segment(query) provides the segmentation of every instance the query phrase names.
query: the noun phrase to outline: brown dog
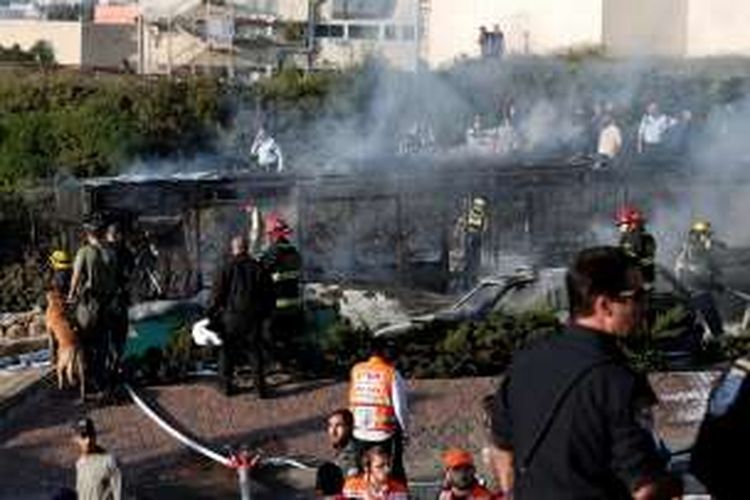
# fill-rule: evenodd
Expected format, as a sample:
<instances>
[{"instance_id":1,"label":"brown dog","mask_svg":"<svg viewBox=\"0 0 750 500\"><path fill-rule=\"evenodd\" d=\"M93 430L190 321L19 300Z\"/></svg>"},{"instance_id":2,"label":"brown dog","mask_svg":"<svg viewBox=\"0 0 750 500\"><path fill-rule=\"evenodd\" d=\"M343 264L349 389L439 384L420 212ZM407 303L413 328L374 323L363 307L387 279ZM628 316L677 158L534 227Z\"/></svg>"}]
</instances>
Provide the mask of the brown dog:
<instances>
[{"instance_id":1,"label":"brown dog","mask_svg":"<svg viewBox=\"0 0 750 500\"><path fill-rule=\"evenodd\" d=\"M65 302L63 296L58 291L48 291L47 296L47 305L45 320L48 333L57 346L55 360L58 388L63 389L65 382L74 387L77 377L80 390L81 401L85 399L85 371L83 351L79 338L65 314Z\"/></svg>"}]
</instances>

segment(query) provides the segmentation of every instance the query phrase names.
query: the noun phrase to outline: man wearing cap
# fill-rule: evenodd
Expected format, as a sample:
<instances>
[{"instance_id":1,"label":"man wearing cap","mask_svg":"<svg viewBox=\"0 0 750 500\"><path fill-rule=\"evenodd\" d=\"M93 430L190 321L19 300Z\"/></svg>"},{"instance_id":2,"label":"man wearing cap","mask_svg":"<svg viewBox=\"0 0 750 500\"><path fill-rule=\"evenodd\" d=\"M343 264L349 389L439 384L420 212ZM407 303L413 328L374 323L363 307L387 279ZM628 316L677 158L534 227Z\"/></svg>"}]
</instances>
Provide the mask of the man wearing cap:
<instances>
[{"instance_id":1,"label":"man wearing cap","mask_svg":"<svg viewBox=\"0 0 750 500\"><path fill-rule=\"evenodd\" d=\"M96 431L92 419L84 418L74 424L74 440L78 447L80 454L76 464L76 490L79 500L121 500L121 474L115 457L97 444Z\"/></svg>"},{"instance_id":2,"label":"man wearing cap","mask_svg":"<svg viewBox=\"0 0 750 500\"><path fill-rule=\"evenodd\" d=\"M490 491L480 484L476 476L476 471L472 456L468 451L457 448L452 448L445 451L443 455L443 462L445 469L445 479L443 488L437 500L490 500L494 498Z\"/></svg>"}]
</instances>

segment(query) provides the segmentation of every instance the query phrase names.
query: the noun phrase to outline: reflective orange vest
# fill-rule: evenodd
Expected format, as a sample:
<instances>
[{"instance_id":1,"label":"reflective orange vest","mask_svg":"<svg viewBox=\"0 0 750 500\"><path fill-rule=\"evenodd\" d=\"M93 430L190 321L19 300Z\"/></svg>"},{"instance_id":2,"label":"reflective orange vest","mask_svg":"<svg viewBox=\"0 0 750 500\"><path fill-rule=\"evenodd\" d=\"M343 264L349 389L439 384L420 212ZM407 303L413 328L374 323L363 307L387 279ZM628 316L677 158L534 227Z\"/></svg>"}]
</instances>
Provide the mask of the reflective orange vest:
<instances>
[{"instance_id":1,"label":"reflective orange vest","mask_svg":"<svg viewBox=\"0 0 750 500\"><path fill-rule=\"evenodd\" d=\"M349 400L350 408L354 416L354 425L356 429L392 433L396 431L398 426L393 405L392 390L396 372L395 368L380 357L374 356L367 361L359 363L351 370L351 382L349 392Z\"/></svg>"},{"instance_id":2,"label":"reflective orange vest","mask_svg":"<svg viewBox=\"0 0 750 500\"><path fill-rule=\"evenodd\" d=\"M361 475L347 478L343 490L343 494L345 498L350 499L385 500L408 500L408 488L401 482L391 479L388 480L386 487L380 494L373 493L369 491L368 483L364 475Z\"/></svg>"}]
</instances>

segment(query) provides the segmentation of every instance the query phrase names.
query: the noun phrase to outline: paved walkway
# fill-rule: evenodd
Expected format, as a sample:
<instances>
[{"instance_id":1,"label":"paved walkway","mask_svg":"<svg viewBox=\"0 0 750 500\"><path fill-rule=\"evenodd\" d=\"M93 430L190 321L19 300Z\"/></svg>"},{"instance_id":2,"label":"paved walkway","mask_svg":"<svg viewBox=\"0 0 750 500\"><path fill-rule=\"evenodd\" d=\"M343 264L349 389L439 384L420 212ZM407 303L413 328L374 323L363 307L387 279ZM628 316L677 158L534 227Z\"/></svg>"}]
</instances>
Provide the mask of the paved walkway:
<instances>
[{"instance_id":1,"label":"paved walkway","mask_svg":"<svg viewBox=\"0 0 750 500\"><path fill-rule=\"evenodd\" d=\"M73 484L74 449L69 426L77 418L87 413L99 427L101 444L116 454L122 462L129 494L142 498L232 498L237 494L233 472L216 466L186 450L154 424L131 403L100 408L76 405L74 394L60 394L52 387L46 387L29 396L4 416L0 425L0 499L47 498L59 487ZM190 384L148 388L141 392L173 418L174 422L219 451L227 444L246 444L268 455L308 455L325 458L328 454L323 420L330 411L345 404L345 383L322 382L278 387L274 400L257 400L251 392L227 399L204 381ZM406 456L407 466L411 479L434 479L440 476L439 455L446 445L460 445L478 454L486 438L482 422L481 399L495 388L496 379L481 378L457 380L423 380L412 382L411 405L414 423ZM653 380L659 393L673 398L657 416L660 429L676 443L689 443L701 410L685 413L684 408L700 405L701 393L679 376L657 376ZM311 476L291 478L309 486ZM268 498L294 498L292 493L281 496L277 493ZM273 479L273 473L263 477Z\"/></svg>"}]
</instances>

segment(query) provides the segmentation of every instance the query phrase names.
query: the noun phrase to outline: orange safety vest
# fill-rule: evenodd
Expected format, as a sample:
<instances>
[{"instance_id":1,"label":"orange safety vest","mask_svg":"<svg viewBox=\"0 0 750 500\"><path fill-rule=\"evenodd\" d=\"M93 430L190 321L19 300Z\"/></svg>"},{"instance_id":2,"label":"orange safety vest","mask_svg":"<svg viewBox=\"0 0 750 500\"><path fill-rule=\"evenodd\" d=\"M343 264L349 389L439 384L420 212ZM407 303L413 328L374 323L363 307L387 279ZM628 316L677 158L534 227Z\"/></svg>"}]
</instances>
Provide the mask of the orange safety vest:
<instances>
[{"instance_id":1,"label":"orange safety vest","mask_svg":"<svg viewBox=\"0 0 750 500\"><path fill-rule=\"evenodd\" d=\"M348 499L385 500L408 500L408 488L402 483L396 480L389 479L385 489L381 494L375 494L369 491L368 483L364 475L358 475L346 479L343 490L343 496Z\"/></svg>"},{"instance_id":2,"label":"orange safety vest","mask_svg":"<svg viewBox=\"0 0 750 500\"><path fill-rule=\"evenodd\" d=\"M351 370L351 382L349 392L349 400L350 408L354 416L354 426L358 429L394 433L397 429L397 422L393 405L392 388L396 373L395 368L380 357L373 356L368 361L359 363Z\"/></svg>"}]
</instances>

